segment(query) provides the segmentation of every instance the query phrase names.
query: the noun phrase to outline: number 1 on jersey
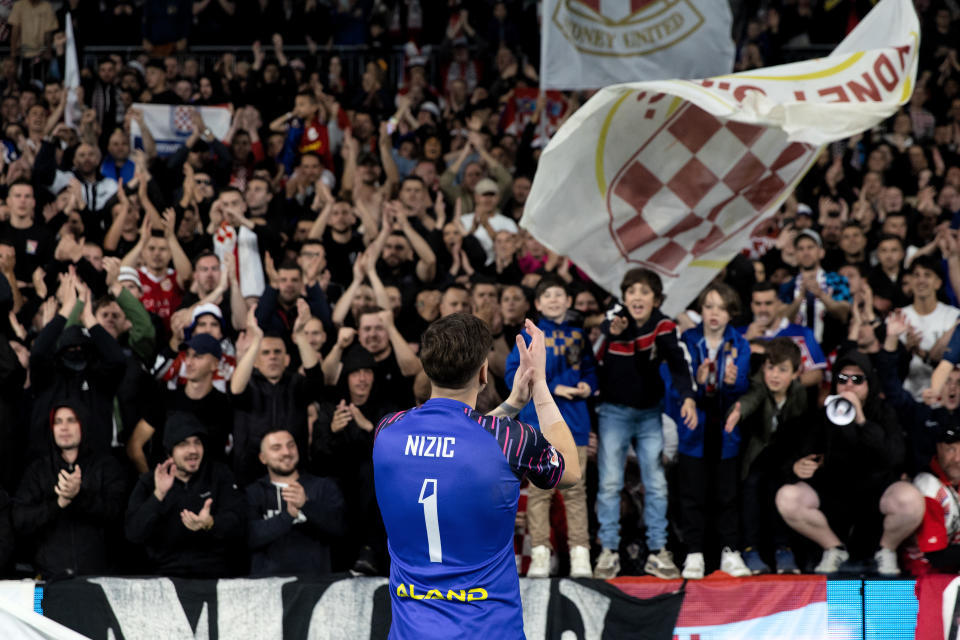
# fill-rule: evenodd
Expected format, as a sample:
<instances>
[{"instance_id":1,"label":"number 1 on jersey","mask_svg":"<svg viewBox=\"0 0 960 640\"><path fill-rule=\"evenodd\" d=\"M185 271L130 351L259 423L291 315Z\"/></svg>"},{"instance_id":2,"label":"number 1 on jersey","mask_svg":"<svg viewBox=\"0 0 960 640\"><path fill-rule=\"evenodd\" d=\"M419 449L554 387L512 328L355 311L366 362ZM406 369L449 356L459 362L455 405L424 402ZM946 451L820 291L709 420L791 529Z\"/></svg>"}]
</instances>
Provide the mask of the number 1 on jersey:
<instances>
[{"instance_id":1,"label":"number 1 on jersey","mask_svg":"<svg viewBox=\"0 0 960 640\"><path fill-rule=\"evenodd\" d=\"M442 563L442 552L439 525L437 498L437 479L426 478L422 484L419 500L423 507L427 535L430 563Z\"/></svg>"}]
</instances>

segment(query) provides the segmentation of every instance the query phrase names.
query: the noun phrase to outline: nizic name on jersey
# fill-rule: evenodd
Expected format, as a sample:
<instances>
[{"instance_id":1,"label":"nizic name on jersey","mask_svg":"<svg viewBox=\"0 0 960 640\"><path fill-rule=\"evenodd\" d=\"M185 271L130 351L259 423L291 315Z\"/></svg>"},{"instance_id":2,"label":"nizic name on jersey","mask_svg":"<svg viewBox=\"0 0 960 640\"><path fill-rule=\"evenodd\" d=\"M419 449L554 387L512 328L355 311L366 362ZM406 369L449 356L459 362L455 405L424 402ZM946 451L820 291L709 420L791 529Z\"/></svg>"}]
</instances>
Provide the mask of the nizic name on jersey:
<instances>
[{"instance_id":1,"label":"nizic name on jersey","mask_svg":"<svg viewBox=\"0 0 960 640\"><path fill-rule=\"evenodd\" d=\"M405 448L404 455L410 455L424 457L450 458L454 457L454 453L455 437L428 436L426 435L408 435Z\"/></svg>"}]
</instances>

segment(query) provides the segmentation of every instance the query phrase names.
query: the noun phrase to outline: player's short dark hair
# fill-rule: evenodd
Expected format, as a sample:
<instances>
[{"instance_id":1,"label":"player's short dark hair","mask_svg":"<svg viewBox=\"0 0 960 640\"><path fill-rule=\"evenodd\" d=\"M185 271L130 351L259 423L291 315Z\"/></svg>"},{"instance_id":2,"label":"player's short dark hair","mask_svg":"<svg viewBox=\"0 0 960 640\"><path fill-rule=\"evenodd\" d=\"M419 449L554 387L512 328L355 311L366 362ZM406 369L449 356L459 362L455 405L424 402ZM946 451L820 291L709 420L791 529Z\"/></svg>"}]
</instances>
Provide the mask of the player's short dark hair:
<instances>
[{"instance_id":1,"label":"player's short dark hair","mask_svg":"<svg viewBox=\"0 0 960 640\"><path fill-rule=\"evenodd\" d=\"M664 298L662 281L657 273L645 268L634 268L627 271L624 275L620 285L621 297L625 295L626 291L636 284L641 283L646 285L653 291L656 305L662 304Z\"/></svg>"},{"instance_id":2,"label":"player's short dark hair","mask_svg":"<svg viewBox=\"0 0 960 640\"><path fill-rule=\"evenodd\" d=\"M697 300L697 307L701 313L707 296L711 292L716 292L720 297L724 305L725 310L731 318L739 315L741 303L739 296L731 286L723 282L715 282L704 288Z\"/></svg>"},{"instance_id":3,"label":"player's short dark hair","mask_svg":"<svg viewBox=\"0 0 960 640\"><path fill-rule=\"evenodd\" d=\"M795 373L801 368L802 356L800 349L793 340L787 337L776 337L764 343L765 361L773 365L777 365L786 362L790 363Z\"/></svg>"},{"instance_id":4,"label":"player's short dark hair","mask_svg":"<svg viewBox=\"0 0 960 640\"><path fill-rule=\"evenodd\" d=\"M548 289L557 287L563 290L566 295L567 293L566 289L567 283L558 276L548 274L541 278L534 290L534 299L539 300L540 298Z\"/></svg>"},{"instance_id":5,"label":"player's short dark hair","mask_svg":"<svg viewBox=\"0 0 960 640\"><path fill-rule=\"evenodd\" d=\"M439 319L430 324L423 334L419 353L424 372L434 385L449 389L460 389L466 387L487 359L492 343L492 337L485 323L471 314L463 313L455 313Z\"/></svg>"}]
</instances>

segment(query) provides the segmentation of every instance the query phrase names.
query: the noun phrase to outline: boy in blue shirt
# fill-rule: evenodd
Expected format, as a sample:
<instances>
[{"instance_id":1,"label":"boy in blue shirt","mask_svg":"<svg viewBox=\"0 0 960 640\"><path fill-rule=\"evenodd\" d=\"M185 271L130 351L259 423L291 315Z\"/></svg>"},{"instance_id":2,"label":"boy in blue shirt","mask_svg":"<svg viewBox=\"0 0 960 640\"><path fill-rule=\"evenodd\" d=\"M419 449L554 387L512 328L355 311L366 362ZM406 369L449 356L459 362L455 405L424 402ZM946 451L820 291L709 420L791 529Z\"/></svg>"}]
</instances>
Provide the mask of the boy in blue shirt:
<instances>
[{"instance_id":1,"label":"boy in blue shirt","mask_svg":"<svg viewBox=\"0 0 960 640\"><path fill-rule=\"evenodd\" d=\"M540 316L537 326L545 334L546 354L546 380L560 411L573 435L581 470L585 470L590 429L590 420L586 399L596 391L598 385L592 350L583 330L565 323L565 319L572 302L563 281L553 276L545 276L538 284L534 292L535 304ZM576 485L561 491L566 513L571 577L592 577L590 558L585 476ZM550 505L553 491L530 486L527 501L527 521L532 541L531 563L526 576L533 578L548 578L550 573ZM520 361L520 350L516 346L507 358L505 379L512 388ZM519 420L539 428L535 409L529 402L520 412ZM529 341L528 333L521 331L525 342Z\"/></svg>"}]
</instances>

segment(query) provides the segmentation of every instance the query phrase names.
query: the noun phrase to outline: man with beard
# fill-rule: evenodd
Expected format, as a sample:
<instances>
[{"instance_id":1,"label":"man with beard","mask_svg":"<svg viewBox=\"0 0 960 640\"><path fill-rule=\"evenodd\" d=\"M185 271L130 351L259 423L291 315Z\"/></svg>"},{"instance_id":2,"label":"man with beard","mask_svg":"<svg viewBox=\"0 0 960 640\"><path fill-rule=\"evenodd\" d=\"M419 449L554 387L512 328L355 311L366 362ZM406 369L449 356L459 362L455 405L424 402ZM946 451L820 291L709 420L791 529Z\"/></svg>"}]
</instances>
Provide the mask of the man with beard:
<instances>
[{"instance_id":1,"label":"man with beard","mask_svg":"<svg viewBox=\"0 0 960 640\"><path fill-rule=\"evenodd\" d=\"M320 239L326 252L328 267L333 282L346 286L351 282L353 261L364 251L367 242L372 241L372 232L362 236L356 229L356 217L353 206L346 200L339 199L327 201L308 233L309 239Z\"/></svg>"},{"instance_id":2,"label":"man with beard","mask_svg":"<svg viewBox=\"0 0 960 640\"><path fill-rule=\"evenodd\" d=\"M794 243L799 273L795 278L783 284L779 291L779 297L787 305L783 314L785 318L803 325L812 331L818 342L828 352L843 339L843 326L848 318L852 298L848 283L845 278L834 272L828 272L820 266L825 254L824 245L819 235L814 230L804 230L797 234Z\"/></svg>"},{"instance_id":3,"label":"man with beard","mask_svg":"<svg viewBox=\"0 0 960 640\"><path fill-rule=\"evenodd\" d=\"M305 301L300 300L292 334L304 368L304 375L288 371L290 360L284 338L276 334L265 334L254 317L256 307L249 313L247 321L247 337L249 343L245 351L241 345L242 354L230 382L230 390L234 405L233 444L233 466L238 479L243 486L253 482L263 474L263 468L258 458L262 436L270 430L282 427L291 432L297 440L298 448L308 452L307 406L322 395L324 380L317 353L310 344L304 329L311 316Z\"/></svg>"},{"instance_id":4,"label":"man with beard","mask_svg":"<svg viewBox=\"0 0 960 640\"><path fill-rule=\"evenodd\" d=\"M84 427L80 406L65 402L55 405L50 412L50 426L53 444L48 455L34 461L26 470L14 499L12 512L15 529L19 535L29 537L35 545L34 568L46 580L81 575L99 575L112 569L106 543L107 531L118 523L124 507L125 484L123 470L111 456L94 452L84 445Z\"/></svg>"},{"instance_id":5,"label":"man with beard","mask_svg":"<svg viewBox=\"0 0 960 640\"><path fill-rule=\"evenodd\" d=\"M931 389L923 391L923 397L930 397L930 405L917 401L903 386L903 382L899 376L901 356L904 352L900 347L900 338L910 328L902 311L889 315L886 325L886 335L882 349L876 356L876 369L881 380L885 399L896 410L907 439L907 471L911 476L926 468L936 452L938 439L942 430L960 422L960 370L949 360L953 358L948 350L934 375ZM945 368L944 383L938 385L938 378ZM951 339L951 347L955 346L956 340ZM954 332L955 337L960 338L960 333Z\"/></svg>"},{"instance_id":6,"label":"man with beard","mask_svg":"<svg viewBox=\"0 0 960 640\"><path fill-rule=\"evenodd\" d=\"M942 573L956 573L960 565L960 496L957 491L960 484L960 425L955 418L936 433L935 454L928 461L929 465L926 470L915 477L913 484L924 496L924 510L923 521L905 551L906 562L911 575L918 576L933 572Z\"/></svg>"},{"instance_id":7,"label":"man with beard","mask_svg":"<svg viewBox=\"0 0 960 640\"><path fill-rule=\"evenodd\" d=\"M331 479L318 477L298 471L299 455L295 439L289 431L279 428L265 434L261 440L259 458L269 473L246 488L248 524L248 547L251 553L250 576L277 575L323 575L331 572L330 543L343 534L344 498L336 483Z\"/></svg>"},{"instance_id":8,"label":"man with beard","mask_svg":"<svg viewBox=\"0 0 960 640\"><path fill-rule=\"evenodd\" d=\"M226 465L205 456L206 427L192 414L177 413L170 416L162 443L170 455L166 460L141 476L129 500L126 516L126 535L131 542L145 545L148 559L154 571L159 575L198 578L218 578L234 573L234 559L238 544L245 534L246 513L243 495L238 491L232 474Z\"/></svg>"},{"instance_id":9,"label":"man with beard","mask_svg":"<svg viewBox=\"0 0 960 640\"><path fill-rule=\"evenodd\" d=\"M46 186L52 194L58 194L70 184L71 180L76 179L80 181L83 193L83 202L80 206L84 207L87 213L96 216L96 226L100 237L106 230L106 226L98 214L107 204L110 199L118 192L118 181L103 176L100 171L102 157L99 148L87 143L82 143L75 149L72 171L63 171L57 168L55 151L58 147L52 142L43 141L34 165L34 179L37 184ZM88 228L93 221L85 216Z\"/></svg>"},{"instance_id":10,"label":"man with beard","mask_svg":"<svg viewBox=\"0 0 960 640\"><path fill-rule=\"evenodd\" d=\"M373 394L376 363L372 355L362 346L354 344L346 351L337 390L340 402L329 401L320 405L313 438L313 467L317 473L336 478L345 489L347 498L348 540L354 542L347 553L348 557L358 559L352 567L356 572L375 576L381 559L385 558L386 538L375 497L372 458L374 426L382 416L398 409L382 393Z\"/></svg>"},{"instance_id":11,"label":"man with beard","mask_svg":"<svg viewBox=\"0 0 960 640\"><path fill-rule=\"evenodd\" d=\"M846 404L849 422L837 418L828 405L810 427L793 457L786 484L776 494L776 507L789 528L821 546L823 552L815 573L831 574L842 570L848 559L871 555L879 575L894 576L900 574L896 549L920 525L924 512L923 499L915 487L900 479L904 460L903 434L894 414L880 395L880 384L867 356L852 349L839 357L834 368L832 392Z\"/></svg>"},{"instance_id":12,"label":"man with beard","mask_svg":"<svg viewBox=\"0 0 960 640\"><path fill-rule=\"evenodd\" d=\"M373 356L375 362L374 373L377 384L374 392L396 406L410 406L413 402L412 386L414 379L421 369L420 361L394 324L392 312L383 310L378 307L366 307L360 311L357 330L341 327L336 343L322 363L329 384L335 384L341 376L341 358L356 336L357 342Z\"/></svg>"},{"instance_id":13,"label":"man with beard","mask_svg":"<svg viewBox=\"0 0 960 640\"><path fill-rule=\"evenodd\" d=\"M306 274L297 263L290 261L283 262L276 271L276 284L265 288L256 308L256 319L263 331L286 337L290 335L297 321L301 307L297 301L303 299L306 303L305 309L311 315L320 319L326 327L332 327L329 304L325 293L319 283L319 274L322 264L322 255L306 261ZM306 285L305 280L310 284Z\"/></svg>"},{"instance_id":14,"label":"man with beard","mask_svg":"<svg viewBox=\"0 0 960 640\"><path fill-rule=\"evenodd\" d=\"M397 286L402 291L404 300L413 299L424 283L432 282L436 276L437 262L436 254L427 242L414 228L398 203L392 202L384 205L384 219L379 233L368 249L370 255L377 256L376 270L384 283Z\"/></svg>"},{"instance_id":15,"label":"man with beard","mask_svg":"<svg viewBox=\"0 0 960 640\"><path fill-rule=\"evenodd\" d=\"M754 285L751 294L751 309L754 321L748 326L738 328L748 340L788 337L796 343L802 353L800 382L807 387L818 387L823 378L823 372L826 367L826 361L821 348L810 329L790 322L787 318L782 316L779 308L781 303L777 300L777 286L769 282L761 282Z\"/></svg>"}]
</instances>

